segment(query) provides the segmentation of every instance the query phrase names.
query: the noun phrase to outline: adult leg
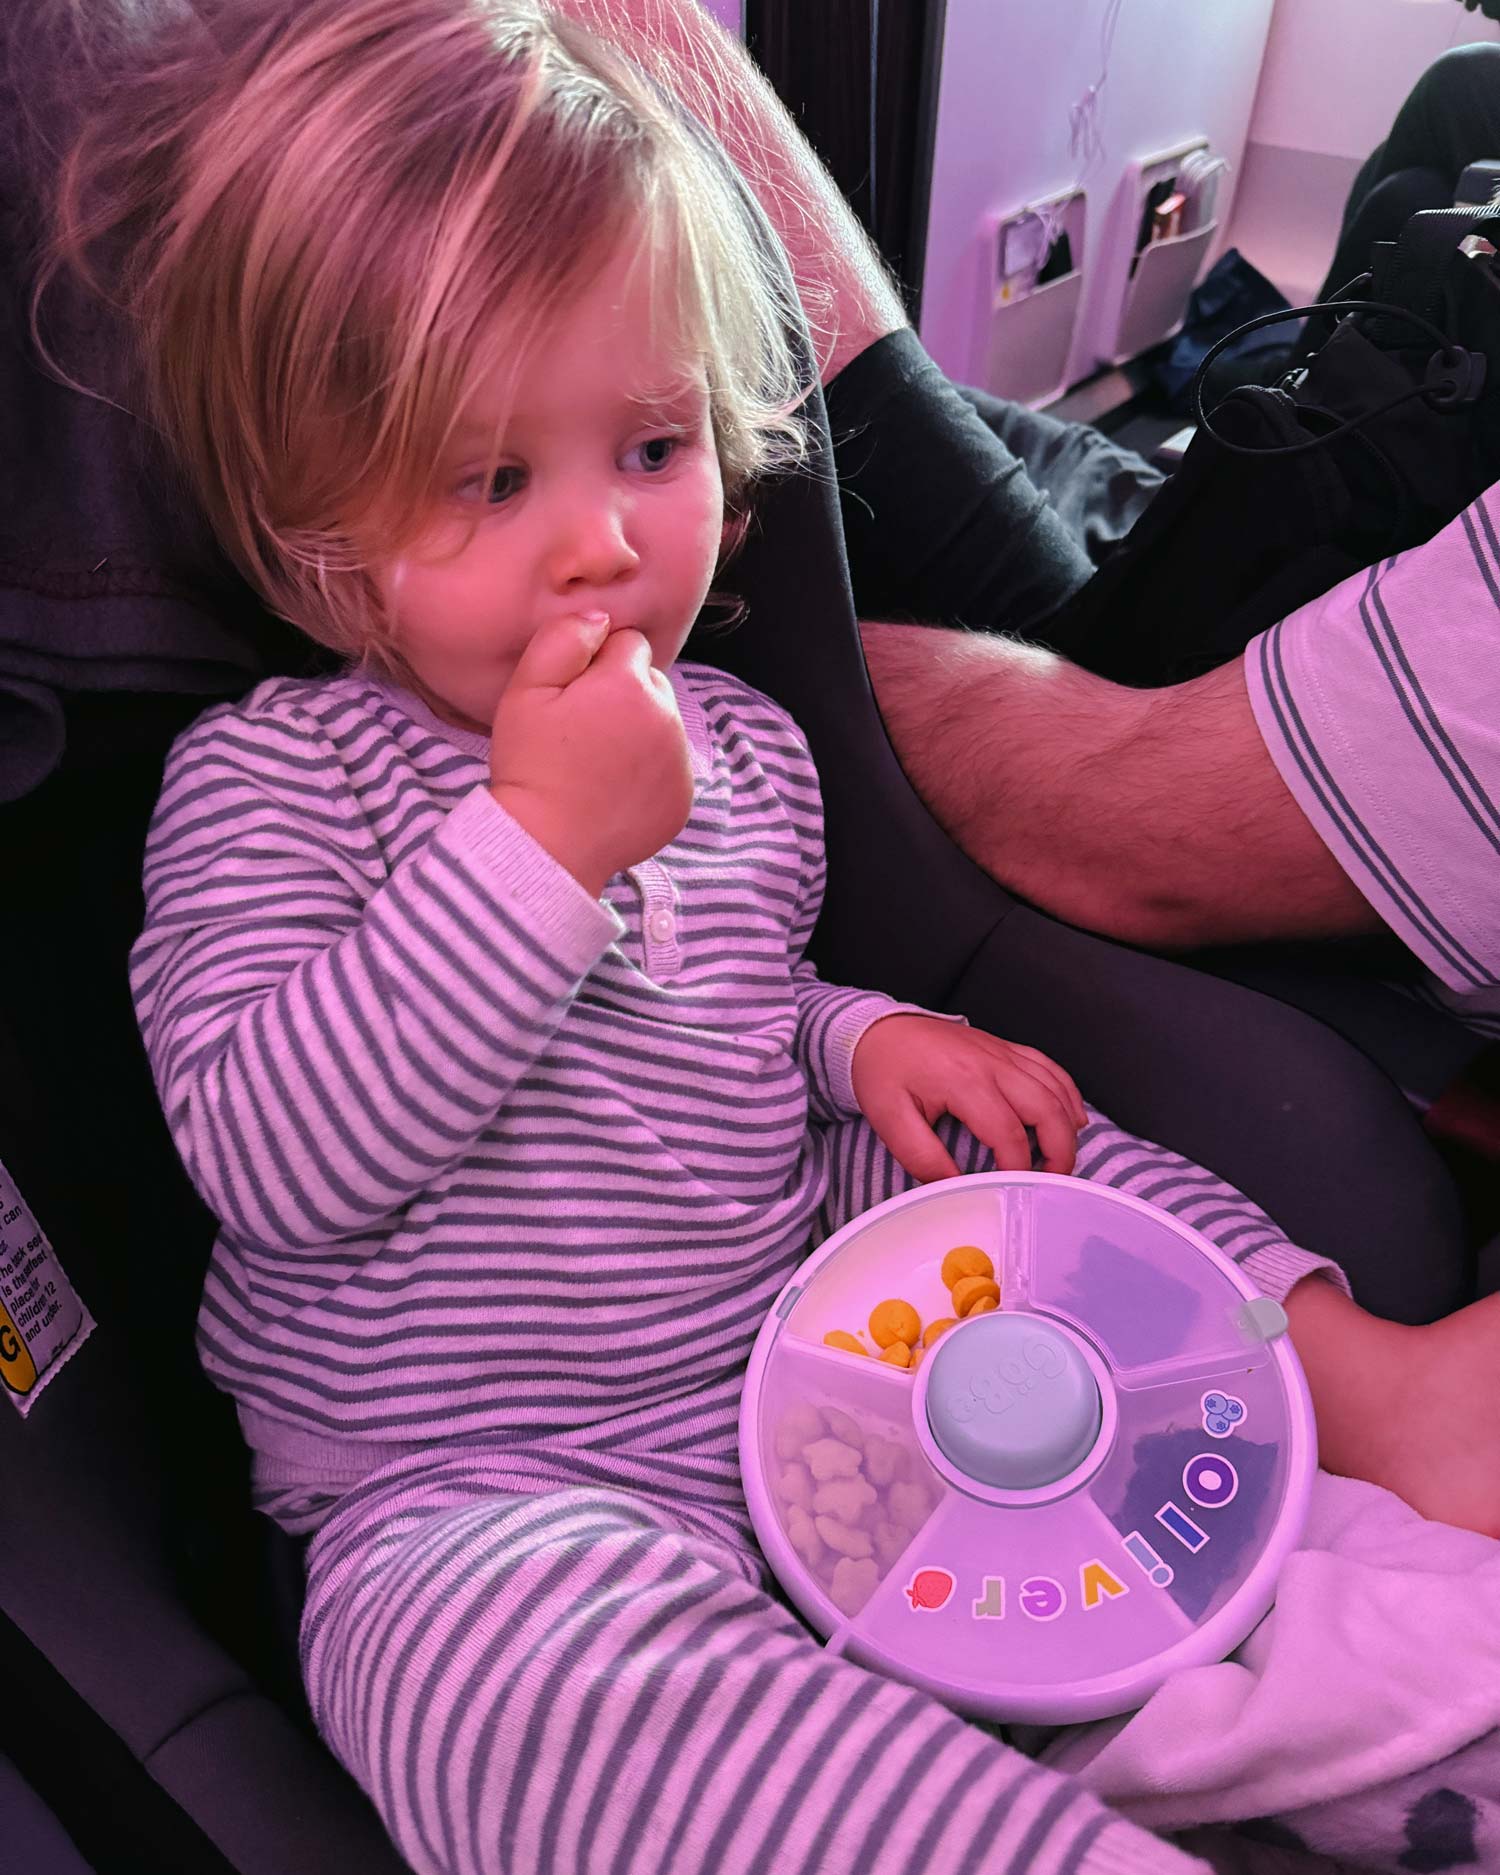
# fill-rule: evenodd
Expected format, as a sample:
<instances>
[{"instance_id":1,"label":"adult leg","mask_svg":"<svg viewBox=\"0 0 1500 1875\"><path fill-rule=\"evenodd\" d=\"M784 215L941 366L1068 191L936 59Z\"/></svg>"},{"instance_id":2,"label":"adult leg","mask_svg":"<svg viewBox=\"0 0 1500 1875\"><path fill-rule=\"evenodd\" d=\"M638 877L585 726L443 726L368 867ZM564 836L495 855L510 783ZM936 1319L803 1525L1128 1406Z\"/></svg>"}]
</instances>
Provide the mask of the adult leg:
<instances>
[{"instance_id":1,"label":"adult leg","mask_svg":"<svg viewBox=\"0 0 1500 1875\"><path fill-rule=\"evenodd\" d=\"M1082 545L1091 565L1097 567L1129 532L1166 478L1136 452L1121 445L1093 425L1062 420L1049 413L1007 401L975 387L960 384L958 391L1002 444L1024 462L1029 476L1071 535Z\"/></svg>"},{"instance_id":2,"label":"adult leg","mask_svg":"<svg viewBox=\"0 0 1500 1875\"><path fill-rule=\"evenodd\" d=\"M1018 450L981 418L924 352L879 256L842 196L746 52L690 0L567 0L567 5L647 68L715 133L759 200L787 253L826 386L854 594L863 613L954 619L1017 629L1052 610L1089 578L1093 565L1081 540L1040 492Z\"/></svg>"},{"instance_id":3,"label":"adult leg","mask_svg":"<svg viewBox=\"0 0 1500 1875\"><path fill-rule=\"evenodd\" d=\"M1079 1786L1029 1761L929 1698L825 1653L791 1613L765 1592L756 1555L622 1492L570 1489L522 1499L494 1489L503 1457L470 1453L388 1470L357 1490L312 1544L302 1656L311 1705L322 1734L368 1792L417 1875L754 1875L771 1866L790 1875L1145 1875L1203 1868L1104 1809Z\"/></svg>"},{"instance_id":4,"label":"adult leg","mask_svg":"<svg viewBox=\"0 0 1500 1875\"><path fill-rule=\"evenodd\" d=\"M1454 48L1436 59L1419 79L1398 112L1387 140L1372 153L1360 170L1347 203L1339 244L1320 298L1327 297L1367 269L1372 241L1393 238L1409 215L1422 208L1450 206L1460 174L1470 162L1500 155L1500 43L1483 42Z\"/></svg>"},{"instance_id":5,"label":"adult leg","mask_svg":"<svg viewBox=\"0 0 1500 1875\"><path fill-rule=\"evenodd\" d=\"M1319 301L1335 298L1370 269L1373 248L1377 242L1395 241L1413 213L1452 206L1454 185L1446 173L1429 167L1398 171L1383 178L1364 194L1358 208L1347 218L1327 276L1318 294ZM1316 322L1309 321L1309 334ZM1363 291L1355 297L1369 297Z\"/></svg>"},{"instance_id":6,"label":"adult leg","mask_svg":"<svg viewBox=\"0 0 1500 1875\"><path fill-rule=\"evenodd\" d=\"M861 616L904 617L994 629L1021 630L1053 611L1086 582L1095 568L1082 538L1062 517L1004 434L982 418L971 395L953 386L908 327L881 339L849 363L827 387L826 396L854 599ZM1025 434L1043 456L1053 437L1039 423ZM1019 442L1027 413L1015 412L1009 436Z\"/></svg>"},{"instance_id":7,"label":"adult leg","mask_svg":"<svg viewBox=\"0 0 1500 1875\"><path fill-rule=\"evenodd\" d=\"M810 327L825 384L877 339L908 326L905 311L883 263L827 171L743 47L711 19L698 0L559 0L562 9L579 17L649 72L713 133L755 193L785 249Z\"/></svg>"},{"instance_id":8,"label":"adult leg","mask_svg":"<svg viewBox=\"0 0 1500 1875\"><path fill-rule=\"evenodd\" d=\"M1441 171L1455 186L1463 169L1472 161L1500 155L1500 43L1482 42L1451 49L1434 61L1419 78L1395 117L1389 137L1378 153L1378 162L1364 179L1367 189L1398 171L1425 168Z\"/></svg>"}]
</instances>

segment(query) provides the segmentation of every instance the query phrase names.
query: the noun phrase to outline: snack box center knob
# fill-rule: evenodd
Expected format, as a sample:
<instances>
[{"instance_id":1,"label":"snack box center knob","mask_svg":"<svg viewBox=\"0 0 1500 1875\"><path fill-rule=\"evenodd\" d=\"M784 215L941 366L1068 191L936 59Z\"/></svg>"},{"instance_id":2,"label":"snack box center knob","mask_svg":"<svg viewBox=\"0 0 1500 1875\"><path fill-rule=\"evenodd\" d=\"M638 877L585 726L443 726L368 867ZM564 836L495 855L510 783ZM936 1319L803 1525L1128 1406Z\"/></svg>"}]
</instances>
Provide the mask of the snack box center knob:
<instances>
[{"instance_id":1,"label":"snack box center knob","mask_svg":"<svg viewBox=\"0 0 1500 1875\"><path fill-rule=\"evenodd\" d=\"M1080 1466L1097 1442L1103 1420L1099 1386L1074 1337L1053 1322L1025 1312L993 1312L942 1337L935 1352L927 1392L928 1423L938 1447L960 1471L984 1485L1022 1492L1055 1483Z\"/></svg>"}]
</instances>

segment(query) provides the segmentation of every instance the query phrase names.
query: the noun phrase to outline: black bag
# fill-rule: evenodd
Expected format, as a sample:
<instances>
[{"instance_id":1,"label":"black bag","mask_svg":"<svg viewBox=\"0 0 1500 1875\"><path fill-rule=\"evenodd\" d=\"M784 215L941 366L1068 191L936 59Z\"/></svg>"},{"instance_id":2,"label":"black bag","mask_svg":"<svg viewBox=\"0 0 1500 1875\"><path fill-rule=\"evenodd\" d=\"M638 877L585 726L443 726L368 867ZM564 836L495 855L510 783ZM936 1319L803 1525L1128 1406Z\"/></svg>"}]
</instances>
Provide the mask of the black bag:
<instances>
[{"instance_id":1,"label":"black bag","mask_svg":"<svg viewBox=\"0 0 1500 1875\"><path fill-rule=\"evenodd\" d=\"M1398 242L1377 247L1371 273L1328 307L1272 314L1225 337L1223 347L1257 324L1342 307L1330 337L1275 385L1236 387L1204 419L1200 394L1218 347L1203 360L1193 397L1200 427L1178 470L1094 579L1031 634L1102 676L1144 688L1172 684L1235 659L1256 634L1364 567L1432 538L1500 475L1500 211L1473 207L1422 212L1410 219Z\"/></svg>"}]
</instances>

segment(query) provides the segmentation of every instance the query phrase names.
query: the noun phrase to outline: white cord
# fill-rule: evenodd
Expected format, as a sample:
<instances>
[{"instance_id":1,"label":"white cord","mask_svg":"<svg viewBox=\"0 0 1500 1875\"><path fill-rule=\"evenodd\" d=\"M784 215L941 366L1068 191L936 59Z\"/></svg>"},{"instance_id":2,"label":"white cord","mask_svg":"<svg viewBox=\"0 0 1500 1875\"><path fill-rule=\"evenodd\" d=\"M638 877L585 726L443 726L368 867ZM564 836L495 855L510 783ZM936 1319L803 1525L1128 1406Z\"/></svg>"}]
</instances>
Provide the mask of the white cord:
<instances>
[{"instance_id":1,"label":"white cord","mask_svg":"<svg viewBox=\"0 0 1500 1875\"><path fill-rule=\"evenodd\" d=\"M1106 152L1099 119L1101 94L1109 76L1114 40L1124 0L1107 0L1101 20L1099 75L1069 107L1070 152L1079 164L1074 183L1060 200L1028 205L1024 215L1034 216L1043 225L1042 257L1043 263L1061 234L1069 205L1083 190L1087 178Z\"/></svg>"}]
</instances>

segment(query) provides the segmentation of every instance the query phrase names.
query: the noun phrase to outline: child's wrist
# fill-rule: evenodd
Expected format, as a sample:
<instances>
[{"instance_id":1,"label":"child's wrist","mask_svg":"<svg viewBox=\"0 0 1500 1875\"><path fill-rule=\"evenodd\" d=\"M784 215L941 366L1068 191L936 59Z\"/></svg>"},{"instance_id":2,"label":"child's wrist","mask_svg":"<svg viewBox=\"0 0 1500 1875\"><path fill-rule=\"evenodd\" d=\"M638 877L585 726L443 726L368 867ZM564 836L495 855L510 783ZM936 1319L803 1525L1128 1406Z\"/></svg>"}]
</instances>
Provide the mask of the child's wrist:
<instances>
[{"instance_id":1,"label":"child's wrist","mask_svg":"<svg viewBox=\"0 0 1500 1875\"><path fill-rule=\"evenodd\" d=\"M488 791L499 806L594 898L599 899L613 871L587 849L587 844L578 838L574 829L561 822L545 801L528 790L504 783L491 783Z\"/></svg>"}]
</instances>

